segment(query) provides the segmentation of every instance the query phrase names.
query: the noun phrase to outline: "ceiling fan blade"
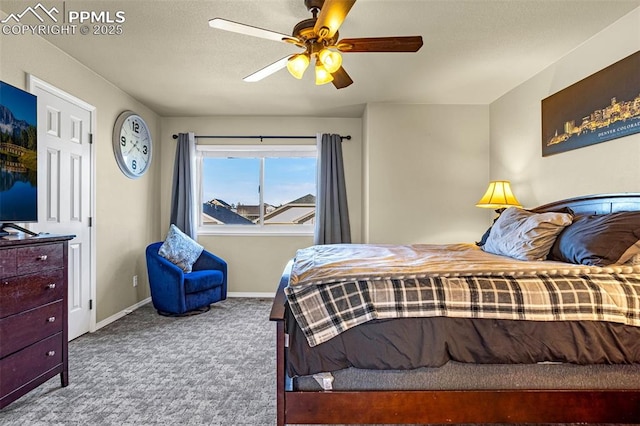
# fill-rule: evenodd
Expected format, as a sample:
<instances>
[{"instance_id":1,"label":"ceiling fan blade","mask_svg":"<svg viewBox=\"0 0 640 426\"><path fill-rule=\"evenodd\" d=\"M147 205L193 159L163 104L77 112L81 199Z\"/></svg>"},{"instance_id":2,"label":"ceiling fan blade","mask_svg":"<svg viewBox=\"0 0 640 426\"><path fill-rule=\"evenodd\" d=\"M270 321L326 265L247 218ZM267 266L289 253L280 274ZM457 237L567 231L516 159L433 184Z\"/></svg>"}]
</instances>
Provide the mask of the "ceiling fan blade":
<instances>
[{"instance_id":1,"label":"ceiling fan blade","mask_svg":"<svg viewBox=\"0 0 640 426\"><path fill-rule=\"evenodd\" d=\"M399 37L356 38L342 39L335 46L342 52L416 52L423 46L422 36L401 36Z\"/></svg>"},{"instance_id":2,"label":"ceiling fan blade","mask_svg":"<svg viewBox=\"0 0 640 426\"><path fill-rule=\"evenodd\" d=\"M340 27L356 0L325 0L318 16L314 28L314 32L318 35L320 40L331 39Z\"/></svg>"},{"instance_id":3,"label":"ceiling fan blade","mask_svg":"<svg viewBox=\"0 0 640 426\"><path fill-rule=\"evenodd\" d=\"M220 18L214 18L208 21L210 27L232 32L238 33L261 38L280 42L295 43L301 42L297 38L290 35L285 34L248 25Z\"/></svg>"},{"instance_id":4,"label":"ceiling fan blade","mask_svg":"<svg viewBox=\"0 0 640 426\"><path fill-rule=\"evenodd\" d=\"M280 70L281 69L286 67L288 61L292 55L288 55L273 63L243 78L243 81L248 82L256 82L261 80Z\"/></svg>"},{"instance_id":5,"label":"ceiling fan blade","mask_svg":"<svg viewBox=\"0 0 640 426\"><path fill-rule=\"evenodd\" d=\"M353 81L343 67L341 67L335 72L331 74L334 78L332 82L334 86L338 89L345 88L353 83Z\"/></svg>"}]
</instances>

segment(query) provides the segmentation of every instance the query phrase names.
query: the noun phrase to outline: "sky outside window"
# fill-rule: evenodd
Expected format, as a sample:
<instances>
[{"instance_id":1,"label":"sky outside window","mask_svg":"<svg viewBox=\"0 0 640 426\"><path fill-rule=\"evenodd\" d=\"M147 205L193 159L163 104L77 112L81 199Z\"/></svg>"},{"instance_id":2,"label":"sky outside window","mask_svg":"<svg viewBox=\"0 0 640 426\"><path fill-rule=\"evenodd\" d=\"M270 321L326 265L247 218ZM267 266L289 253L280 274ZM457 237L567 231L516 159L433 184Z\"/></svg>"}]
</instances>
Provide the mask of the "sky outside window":
<instances>
[{"instance_id":1,"label":"sky outside window","mask_svg":"<svg viewBox=\"0 0 640 426\"><path fill-rule=\"evenodd\" d=\"M203 202L208 202L215 198L223 201L231 205L243 204L246 205L259 205L259 195L258 190L260 182L260 159L256 158L205 158L203 164Z\"/></svg>"},{"instance_id":2,"label":"sky outside window","mask_svg":"<svg viewBox=\"0 0 640 426\"><path fill-rule=\"evenodd\" d=\"M230 204L259 205L260 165L260 158L210 158L203 159L203 203L215 198ZM264 202L273 206L279 206L287 203L309 194L316 195L316 158L310 157L281 157L277 158L265 158Z\"/></svg>"},{"instance_id":3,"label":"sky outside window","mask_svg":"<svg viewBox=\"0 0 640 426\"><path fill-rule=\"evenodd\" d=\"M265 158L265 175L264 202L273 206L279 206L290 202L308 194L316 196L316 158L285 158Z\"/></svg>"}]
</instances>

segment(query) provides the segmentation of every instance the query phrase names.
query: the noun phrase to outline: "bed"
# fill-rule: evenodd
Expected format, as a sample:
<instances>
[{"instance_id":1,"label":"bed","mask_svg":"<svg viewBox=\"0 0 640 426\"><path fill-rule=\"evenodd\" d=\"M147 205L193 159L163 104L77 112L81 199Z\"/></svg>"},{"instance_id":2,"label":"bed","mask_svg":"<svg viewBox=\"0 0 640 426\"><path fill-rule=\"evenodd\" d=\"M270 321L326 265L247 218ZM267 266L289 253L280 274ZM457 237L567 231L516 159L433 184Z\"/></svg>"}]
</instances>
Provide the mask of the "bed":
<instances>
[{"instance_id":1,"label":"bed","mask_svg":"<svg viewBox=\"0 0 640 426\"><path fill-rule=\"evenodd\" d=\"M417 326L434 347L442 346L449 357L452 341L436 342L433 334L444 327L452 331L455 341L472 341L478 332L484 340L481 345L487 347L503 324L529 327L519 334L558 333L561 342L574 341L577 347L596 347L596 341L613 338L613 344L596 354L576 350L559 358L552 343L529 361L511 357L517 346L508 346L513 330L503 331L502 342L508 345L495 353L468 356L469 349L463 347L453 359L416 350L422 364L395 356L386 366L384 357L378 354L373 361L361 355L380 345L375 352L394 352L393 346L386 347L375 340L382 335L399 335L416 332L415 323L419 318L380 319L356 321L344 331L339 330L310 343L306 324L303 331L294 314L298 305L292 296L285 294L300 276L292 260L284 269L269 318L276 323L277 424L425 424L472 423L640 423L640 270L633 252L626 250L624 266L577 270L570 275L584 281L583 285L590 288L597 276L629 282L637 291L626 296L624 316L601 322L580 321L580 308L575 317L554 323L505 319L489 316L476 322L467 318L442 318L436 315ZM623 193L588 196L560 201L532 209L532 213L570 212L572 218L607 218L621 212L640 211L640 194ZM347 352L352 347L349 359L326 359L320 348L333 345ZM509 282L514 275L527 273L499 274L498 280ZM405 332L391 331L387 328L402 323ZM492 278L490 273L471 270L470 274ZM554 264L544 262L546 268L555 270L565 268ZM329 278L315 276L317 283L330 282ZM594 309L600 316L610 308ZM400 348L396 352L403 353L412 349ZM580 222L576 219L564 232ZM558 325L563 329L545 329ZM458 328L468 323L472 328Z\"/></svg>"}]
</instances>

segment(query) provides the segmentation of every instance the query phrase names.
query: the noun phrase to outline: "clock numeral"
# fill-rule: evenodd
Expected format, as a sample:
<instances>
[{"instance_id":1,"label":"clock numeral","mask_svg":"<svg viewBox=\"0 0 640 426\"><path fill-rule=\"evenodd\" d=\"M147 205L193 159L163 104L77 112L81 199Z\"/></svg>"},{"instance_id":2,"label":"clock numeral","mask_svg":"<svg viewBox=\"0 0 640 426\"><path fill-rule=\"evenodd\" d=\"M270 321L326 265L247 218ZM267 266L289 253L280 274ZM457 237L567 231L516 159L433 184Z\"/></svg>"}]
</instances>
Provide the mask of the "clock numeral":
<instances>
[{"instance_id":1,"label":"clock numeral","mask_svg":"<svg viewBox=\"0 0 640 426\"><path fill-rule=\"evenodd\" d=\"M134 160L132 162L132 169L135 170L137 169L137 162L138 161Z\"/></svg>"},{"instance_id":2,"label":"clock numeral","mask_svg":"<svg viewBox=\"0 0 640 426\"><path fill-rule=\"evenodd\" d=\"M121 144L123 147L126 146L126 138L125 136L121 136Z\"/></svg>"},{"instance_id":3,"label":"clock numeral","mask_svg":"<svg viewBox=\"0 0 640 426\"><path fill-rule=\"evenodd\" d=\"M142 151L144 155L147 155L148 151L147 145L145 145L144 144L143 149Z\"/></svg>"},{"instance_id":4,"label":"clock numeral","mask_svg":"<svg viewBox=\"0 0 640 426\"><path fill-rule=\"evenodd\" d=\"M139 133L140 129L140 125L139 122L135 121L132 121L132 131L136 133Z\"/></svg>"}]
</instances>

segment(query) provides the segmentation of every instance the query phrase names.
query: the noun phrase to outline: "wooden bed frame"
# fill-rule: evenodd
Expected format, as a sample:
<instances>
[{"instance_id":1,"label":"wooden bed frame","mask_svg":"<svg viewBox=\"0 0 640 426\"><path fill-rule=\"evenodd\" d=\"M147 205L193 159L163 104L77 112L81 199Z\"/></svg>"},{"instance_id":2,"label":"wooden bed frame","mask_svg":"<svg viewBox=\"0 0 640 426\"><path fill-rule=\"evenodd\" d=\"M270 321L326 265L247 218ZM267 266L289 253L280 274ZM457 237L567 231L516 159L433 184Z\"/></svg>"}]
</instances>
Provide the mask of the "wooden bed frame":
<instances>
[{"instance_id":1,"label":"wooden bed frame","mask_svg":"<svg viewBox=\"0 0 640 426\"><path fill-rule=\"evenodd\" d=\"M506 389L500 390L358 391L286 391L285 310L286 297L283 290L289 282L290 261L281 279L271 311L270 320L277 322L277 424L425 424L470 423L640 423L640 383L635 390L538 390ZM640 193L623 193L598 195L568 199L552 203L533 209L537 212L554 211L568 206L576 213L602 214L620 211L640 210Z\"/></svg>"}]
</instances>

